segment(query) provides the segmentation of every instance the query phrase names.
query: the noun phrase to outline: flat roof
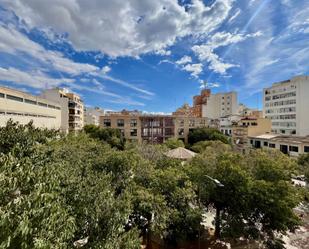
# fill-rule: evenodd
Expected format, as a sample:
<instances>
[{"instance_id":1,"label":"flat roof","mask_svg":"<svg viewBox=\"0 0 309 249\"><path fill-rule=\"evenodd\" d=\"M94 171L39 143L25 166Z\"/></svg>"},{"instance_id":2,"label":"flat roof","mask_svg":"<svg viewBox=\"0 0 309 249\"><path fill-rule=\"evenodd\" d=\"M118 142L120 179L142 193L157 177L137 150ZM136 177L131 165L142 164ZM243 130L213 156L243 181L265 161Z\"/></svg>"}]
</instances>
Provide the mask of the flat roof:
<instances>
[{"instance_id":1,"label":"flat roof","mask_svg":"<svg viewBox=\"0 0 309 249\"><path fill-rule=\"evenodd\" d=\"M259 139L263 139L270 140L276 142L290 143L297 144L308 143L309 145L309 136L297 136L289 135L291 136L286 135L274 134L261 134L263 135L253 136L249 136L249 138Z\"/></svg>"}]
</instances>

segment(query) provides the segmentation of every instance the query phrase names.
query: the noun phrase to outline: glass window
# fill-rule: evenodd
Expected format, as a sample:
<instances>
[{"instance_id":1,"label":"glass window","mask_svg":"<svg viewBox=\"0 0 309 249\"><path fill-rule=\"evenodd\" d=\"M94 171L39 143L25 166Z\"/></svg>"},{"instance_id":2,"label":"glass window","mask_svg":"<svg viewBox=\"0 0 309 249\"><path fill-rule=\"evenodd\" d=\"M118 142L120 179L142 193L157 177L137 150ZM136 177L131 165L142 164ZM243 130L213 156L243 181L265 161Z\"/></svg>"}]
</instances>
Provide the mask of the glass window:
<instances>
[{"instance_id":1,"label":"glass window","mask_svg":"<svg viewBox=\"0 0 309 249\"><path fill-rule=\"evenodd\" d=\"M4 98L5 96L5 94L1 93L0 94L0 98Z\"/></svg>"},{"instance_id":2,"label":"glass window","mask_svg":"<svg viewBox=\"0 0 309 249\"><path fill-rule=\"evenodd\" d=\"M184 121L185 120L181 119L179 121L179 126L183 127L184 125Z\"/></svg>"},{"instance_id":3,"label":"glass window","mask_svg":"<svg viewBox=\"0 0 309 249\"><path fill-rule=\"evenodd\" d=\"M174 135L174 133L172 128L165 128L165 135L168 136Z\"/></svg>"},{"instance_id":4,"label":"glass window","mask_svg":"<svg viewBox=\"0 0 309 249\"><path fill-rule=\"evenodd\" d=\"M289 151L296 152L298 152L299 151L298 146L289 146Z\"/></svg>"},{"instance_id":5,"label":"glass window","mask_svg":"<svg viewBox=\"0 0 309 249\"><path fill-rule=\"evenodd\" d=\"M275 148L275 144L269 143L269 147L271 148Z\"/></svg>"},{"instance_id":6,"label":"glass window","mask_svg":"<svg viewBox=\"0 0 309 249\"><path fill-rule=\"evenodd\" d=\"M111 127L111 120L109 119L104 119L103 122L103 126L106 127Z\"/></svg>"},{"instance_id":7,"label":"glass window","mask_svg":"<svg viewBox=\"0 0 309 249\"><path fill-rule=\"evenodd\" d=\"M124 119L117 119L117 126L120 127L124 127Z\"/></svg>"},{"instance_id":8,"label":"glass window","mask_svg":"<svg viewBox=\"0 0 309 249\"><path fill-rule=\"evenodd\" d=\"M189 127L194 127L195 125L195 120L189 120Z\"/></svg>"},{"instance_id":9,"label":"glass window","mask_svg":"<svg viewBox=\"0 0 309 249\"><path fill-rule=\"evenodd\" d=\"M130 122L130 126L132 127L136 127L137 125L137 120L135 119L131 119Z\"/></svg>"},{"instance_id":10,"label":"glass window","mask_svg":"<svg viewBox=\"0 0 309 249\"><path fill-rule=\"evenodd\" d=\"M184 129L183 128L179 128L178 130L178 134L179 136L183 136L184 134Z\"/></svg>"},{"instance_id":11,"label":"glass window","mask_svg":"<svg viewBox=\"0 0 309 249\"><path fill-rule=\"evenodd\" d=\"M137 129L131 129L130 132L130 136L137 136Z\"/></svg>"},{"instance_id":12,"label":"glass window","mask_svg":"<svg viewBox=\"0 0 309 249\"><path fill-rule=\"evenodd\" d=\"M304 146L304 152L305 152L309 153L309 146Z\"/></svg>"},{"instance_id":13,"label":"glass window","mask_svg":"<svg viewBox=\"0 0 309 249\"><path fill-rule=\"evenodd\" d=\"M264 146L268 146L268 142L264 141Z\"/></svg>"},{"instance_id":14,"label":"glass window","mask_svg":"<svg viewBox=\"0 0 309 249\"><path fill-rule=\"evenodd\" d=\"M36 105L37 105L37 102L33 100L27 99L23 100L25 101L25 103Z\"/></svg>"},{"instance_id":15,"label":"glass window","mask_svg":"<svg viewBox=\"0 0 309 249\"><path fill-rule=\"evenodd\" d=\"M7 99L8 99L16 101L23 102L23 98L11 95L6 94L8 95L6 95Z\"/></svg>"},{"instance_id":16,"label":"glass window","mask_svg":"<svg viewBox=\"0 0 309 249\"><path fill-rule=\"evenodd\" d=\"M43 107L47 107L47 104L40 102L38 102L38 105Z\"/></svg>"}]
</instances>

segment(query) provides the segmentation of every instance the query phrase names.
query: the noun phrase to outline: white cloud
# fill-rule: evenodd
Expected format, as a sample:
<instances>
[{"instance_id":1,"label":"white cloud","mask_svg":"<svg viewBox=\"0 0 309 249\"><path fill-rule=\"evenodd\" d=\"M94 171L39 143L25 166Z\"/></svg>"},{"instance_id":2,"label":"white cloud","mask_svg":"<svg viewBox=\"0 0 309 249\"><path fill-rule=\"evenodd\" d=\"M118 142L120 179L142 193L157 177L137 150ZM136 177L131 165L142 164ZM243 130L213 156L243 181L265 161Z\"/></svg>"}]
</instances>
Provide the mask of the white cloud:
<instances>
[{"instance_id":1,"label":"white cloud","mask_svg":"<svg viewBox=\"0 0 309 249\"><path fill-rule=\"evenodd\" d=\"M197 78L199 74L203 71L203 65L200 63L196 63L198 64L188 64L183 67L182 70L186 71L191 73L191 77L192 76Z\"/></svg>"},{"instance_id":2,"label":"white cloud","mask_svg":"<svg viewBox=\"0 0 309 249\"><path fill-rule=\"evenodd\" d=\"M176 64L181 65L185 64L190 63L192 62L192 58L189 56L183 56L183 57L175 62Z\"/></svg>"},{"instance_id":3,"label":"white cloud","mask_svg":"<svg viewBox=\"0 0 309 249\"><path fill-rule=\"evenodd\" d=\"M258 32L251 34L244 35L240 34L234 34L226 32L218 32L213 35L206 44L193 46L192 49L195 54L201 62L205 61L209 63L208 68L213 71L220 74L226 74L227 70L234 67L240 66L236 64L226 63L216 54L214 50L218 48L241 42L249 38L261 36L261 32Z\"/></svg>"},{"instance_id":4,"label":"white cloud","mask_svg":"<svg viewBox=\"0 0 309 249\"><path fill-rule=\"evenodd\" d=\"M228 21L230 23L234 21L241 13L241 9L237 8L237 9L233 15L232 15Z\"/></svg>"},{"instance_id":5,"label":"white cloud","mask_svg":"<svg viewBox=\"0 0 309 249\"><path fill-rule=\"evenodd\" d=\"M104 66L101 70L102 73L105 74L106 74L111 71L111 67L107 66Z\"/></svg>"},{"instance_id":6,"label":"white cloud","mask_svg":"<svg viewBox=\"0 0 309 249\"><path fill-rule=\"evenodd\" d=\"M200 86L201 89L208 88L217 88L221 86L221 84L219 83L213 83L207 82L204 80L199 80Z\"/></svg>"},{"instance_id":7,"label":"white cloud","mask_svg":"<svg viewBox=\"0 0 309 249\"><path fill-rule=\"evenodd\" d=\"M71 79L65 78L52 78L40 71L29 72L25 72L14 68L8 68L8 69L0 67L0 80L5 81L11 82L22 85L26 85L35 88L49 88L57 86L63 83L71 83L75 80Z\"/></svg>"},{"instance_id":8,"label":"white cloud","mask_svg":"<svg viewBox=\"0 0 309 249\"><path fill-rule=\"evenodd\" d=\"M68 39L77 50L84 50L99 51L112 57L125 56L138 56L146 53L153 52L169 54L166 48L174 44L177 39L190 35L196 37L205 36L216 29L227 18L232 7L233 0L218 0L209 6L205 5L202 0L192 0L190 5L184 6L179 5L177 0L145 0L141 1L137 0L129 0L125 1L121 0L93 0L89 1L79 0L72 0L64 1L56 0L51 5L49 0L32 1L14 0L0 0L3 6L12 10L31 27L54 30L59 33L68 33Z\"/></svg>"}]
</instances>

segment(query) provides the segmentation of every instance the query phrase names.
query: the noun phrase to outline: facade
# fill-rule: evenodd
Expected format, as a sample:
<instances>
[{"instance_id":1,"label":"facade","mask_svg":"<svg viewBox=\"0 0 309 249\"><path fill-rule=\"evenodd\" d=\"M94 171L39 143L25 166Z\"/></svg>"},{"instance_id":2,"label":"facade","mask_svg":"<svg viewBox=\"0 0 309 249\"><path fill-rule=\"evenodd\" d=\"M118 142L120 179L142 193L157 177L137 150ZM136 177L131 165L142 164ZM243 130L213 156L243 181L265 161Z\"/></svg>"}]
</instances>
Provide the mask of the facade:
<instances>
[{"instance_id":1,"label":"facade","mask_svg":"<svg viewBox=\"0 0 309 249\"><path fill-rule=\"evenodd\" d=\"M185 116L163 115L155 115L143 114L137 111L131 112L124 111L117 113L107 113L103 116L100 117L100 126L104 128L114 128L119 129L126 139L130 141L153 143L161 143L165 142L168 138L177 138L187 142L189 131L192 129L200 127L207 127L208 124L207 119L194 117Z\"/></svg>"},{"instance_id":2,"label":"facade","mask_svg":"<svg viewBox=\"0 0 309 249\"><path fill-rule=\"evenodd\" d=\"M206 117L212 119L218 119L221 117L228 115L237 114L238 112L238 106L237 93L235 92L231 92L227 93L223 93L211 94L210 95L207 99L206 103L202 105L202 117Z\"/></svg>"},{"instance_id":3,"label":"facade","mask_svg":"<svg viewBox=\"0 0 309 249\"><path fill-rule=\"evenodd\" d=\"M0 87L0 126L5 126L8 120L11 119L20 123L21 124L26 124L32 121L34 126L40 128L57 129L61 129L61 107L58 103L42 98L35 96L16 90L4 87Z\"/></svg>"},{"instance_id":4,"label":"facade","mask_svg":"<svg viewBox=\"0 0 309 249\"><path fill-rule=\"evenodd\" d=\"M232 132L233 126L237 125L238 123L242 118L240 115L235 114L233 115L228 115L224 116L219 119L219 125L218 129L224 134L228 136L232 136Z\"/></svg>"},{"instance_id":5,"label":"facade","mask_svg":"<svg viewBox=\"0 0 309 249\"><path fill-rule=\"evenodd\" d=\"M309 135L309 117L308 113L309 101L309 76L298 76L288 80L277 83L274 83L271 87L264 89L263 108L264 115L272 121L272 132L278 134L294 135L299 136L304 136Z\"/></svg>"},{"instance_id":6,"label":"facade","mask_svg":"<svg viewBox=\"0 0 309 249\"><path fill-rule=\"evenodd\" d=\"M248 137L257 136L263 134L272 132L271 131L271 121L268 119L263 118L245 117L240 120L236 125L233 125L232 130L232 140L236 150L244 152L245 151L250 147L248 141Z\"/></svg>"},{"instance_id":7,"label":"facade","mask_svg":"<svg viewBox=\"0 0 309 249\"><path fill-rule=\"evenodd\" d=\"M253 109L248 107L243 104L239 104L238 109L238 114L241 116L252 116L257 118L261 118L265 117L263 115L263 111L261 111L257 109Z\"/></svg>"},{"instance_id":8,"label":"facade","mask_svg":"<svg viewBox=\"0 0 309 249\"><path fill-rule=\"evenodd\" d=\"M289 136L285 135L273 134L261 134L263 135L249 137L250 143L252 148L273 148L281 151L282 153L287 154L291 156L297 156L304 153L309 153L309 136L303 137L289 135Z\"/></svg>"},{"instance_id":9,"label":"facade","mask_svg":"<svg viewBox=\"0 0 309 249\"><path fill-rule=\"evenodd\" d=\"M99 126L100 122L100 116L104 115L104 110L98 107L94 107L96 108L85 108L84 111L84 121L85 125L94 125Z\"/></svg>"},{"instance_id":10,"label":"facade","mask_svg":"<svg viewBox=\"0 0 309 249\"><path fill-rule=\"evenodd\" d=\"M82 101L79 95L72 93L70 93L64 89L55 88L53 89L45 90L41 95L42 97L47 99L58 103L61 107L62 112L61 113L61 130L64 132L73 132L78 131L82 129L84 125L84 106Z\"/></svg>"}]
</instances>

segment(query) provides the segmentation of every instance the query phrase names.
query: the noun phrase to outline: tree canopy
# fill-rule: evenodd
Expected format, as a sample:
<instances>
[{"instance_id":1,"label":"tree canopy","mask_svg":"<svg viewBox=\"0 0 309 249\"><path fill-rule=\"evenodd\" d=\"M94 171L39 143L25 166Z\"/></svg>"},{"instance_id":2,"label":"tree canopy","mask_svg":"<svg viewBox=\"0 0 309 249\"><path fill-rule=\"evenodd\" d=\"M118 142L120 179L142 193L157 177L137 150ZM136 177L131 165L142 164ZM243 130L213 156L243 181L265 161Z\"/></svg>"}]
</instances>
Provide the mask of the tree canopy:
<instances>
[{"instance_id":1,"label":"tree canopy","mask_svg":"<svg viewBox=\"0 0 309 249\"><path fill-rule=\"evenodd\" d=\"M189 132L188 139L189 144L192 145L198 142L203 141L213 141L218 140L226 144L229 144L229 138L216 129L212 128L208 128L204 127L205 128L199 128L193 129Z\"/></svg>"},{"instance_id":2,"label":"tree canopy","mask_svg":"<svg viewBox=\"0 0 309 249\"><path fill-rule=\"evenodd\" d=\"M117 131L89 126L85 127L85 132L64 136L57 132L38 129L31 124L23 126L11 121L0 130L0 248L73 248L77 240L85 241L85 248L100 248L109 249L116 248L131 249L140 248L141 237L150 232L159 236L167 243L177 246L183 242L196 240L201 227L202 215L206 208L213 206L218 210L217 226L222 238L259 238L270 244L277 242L276 232L284 232L298 226L298 219L293 212L293 208L298 204L300 198L297 189L291 185L290 178L297 168L296 163L281 153L273 151L255 151L245 157L232 151L230 146L219 141L200 142L192 147L200 153L190 162L183 165L181 161L165 157L166 145L125 144ZM211 179L218 179L224 187L218 188Z\"/></svg>"}]
</instances>

